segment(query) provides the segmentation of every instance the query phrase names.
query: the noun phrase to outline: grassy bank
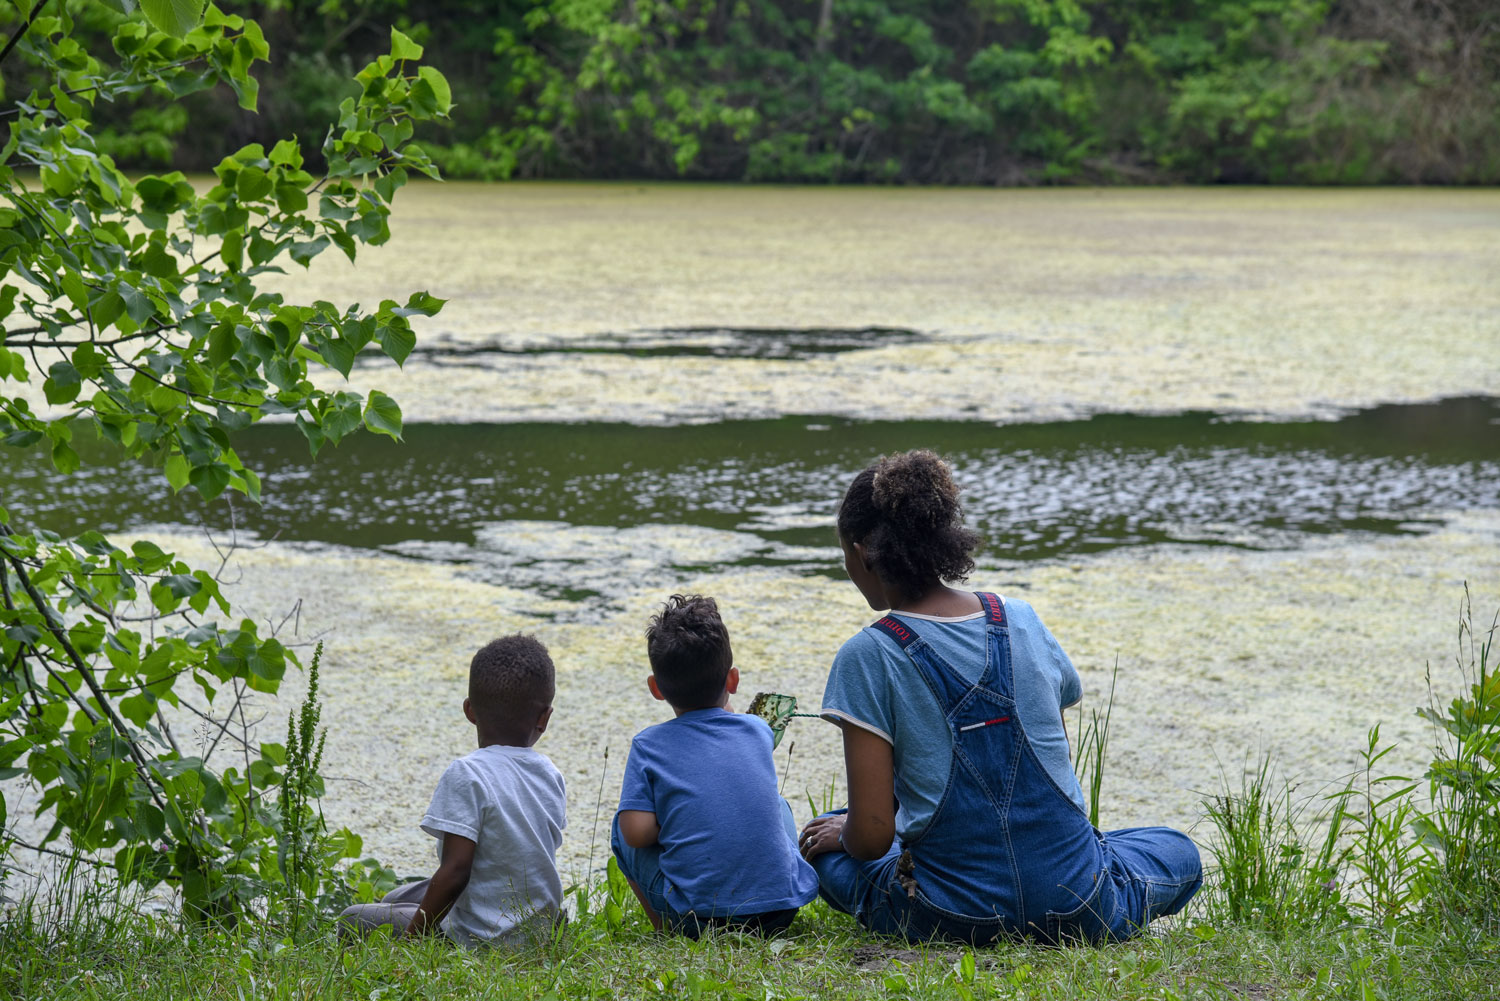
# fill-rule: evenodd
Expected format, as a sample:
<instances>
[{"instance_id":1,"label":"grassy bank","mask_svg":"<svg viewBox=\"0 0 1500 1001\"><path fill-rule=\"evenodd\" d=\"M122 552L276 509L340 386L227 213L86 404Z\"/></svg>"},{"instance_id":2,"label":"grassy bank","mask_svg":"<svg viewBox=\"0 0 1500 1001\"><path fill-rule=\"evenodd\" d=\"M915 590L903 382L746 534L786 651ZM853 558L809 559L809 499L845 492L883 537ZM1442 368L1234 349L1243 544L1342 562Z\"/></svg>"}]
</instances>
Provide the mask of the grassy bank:
<instances>
[{"instance_id":1,"label":"grassy bank","mask_svg":"<svg viewBox=\"0 0 1500 1001\"><path fill-rule=\"evenodd\" d=\"M942 945L914 948L874 939L820 903L805 909L788 937L771 941L725 933L695 943L656 935L630 910L615 924L604 910L576 921L552 944L523 951L468 954L438 941L395 943L380 939L343 950L329 933L294 946L265 940L252 932L184 933L170 920L98 915L50 928L28 923L10 923L0 935L0 995L16 998L382 998L587 998L667 996L742 999L821 997L951 997L1177 999L1475 999L1493 997L1500 968L1500 941L1458 943L1435 937L1419 926L1329 928L1313 933L1282 934L1208 921L1208 900L1138 941L1104 947L1058 949L1009 943L976 951Z\"/></svg>"},{"instance_id":2,"label":"grassy bank","mask_svg":"<svg viewBox=\"0 0 1500 1001\"><path fill-rule=\"evenodd\" d=\"M1385 772L1389 748L1373 728L1358 771L1340 782L1311 790L1279 777L1272 760L1260 759L1209 797L1196 836L1208 846L1206 885L1186 911L1127 944L1055 948L1015 942L977 950L942 942L915 946L873 938L819 901L804 909L788 935L770 941L726 931L695 942L652 933L618 871L571 892L573 918L549 942L470 954L438 940L340 942L329 916L313 921L274 896L230 927L185 921L177 910L157 912L76 860L64 866L52 892L10 905L0 925L0 998L384 998L595 998L668 996L723 999L938 997L1181 999L1483 999L1500 997L1500 683L1493 667L1497 618L1476 628L1466 602L1458 633L1459 694L1435 677L1433 699L1419 713L1432 725L1433 753L1423 781ZM1108 760L1108 707L1079 734L1079 766L1095 807Z\"/></svg>"}]
</instances>

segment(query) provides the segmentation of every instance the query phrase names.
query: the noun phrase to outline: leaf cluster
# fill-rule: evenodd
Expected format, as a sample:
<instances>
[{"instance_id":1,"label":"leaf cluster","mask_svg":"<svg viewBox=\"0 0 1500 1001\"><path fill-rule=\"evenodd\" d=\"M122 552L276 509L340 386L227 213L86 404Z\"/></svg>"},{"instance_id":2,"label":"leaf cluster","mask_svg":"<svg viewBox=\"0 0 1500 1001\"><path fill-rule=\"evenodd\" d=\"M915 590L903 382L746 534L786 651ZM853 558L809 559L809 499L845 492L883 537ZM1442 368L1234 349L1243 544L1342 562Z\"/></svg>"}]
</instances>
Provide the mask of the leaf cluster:
<instances>
[{"instance_id":1,"label":"leaf cluster","mask_svg":"<svg viewBox=\"0 0 1500 1001\"><path fill-rule=\"evenodd\" d=\"M433 316L444 304L423 292L375 306L291 302L258 286L287 263L304 266L332 246L354 261L359 247L387 241L392 198L413 174L438 176L431 158L411 139L417 123L440 121L452 106L448 84L406 34L392 30L389 49L364 68L321 143L318 172L310 171L298 139L243 146L220 159L206 190L176 172L131 178L98 146L92 120L101 105L146 93L171 101L222 84L253 110L259 90L251 70L270 55L257 23L195 0L115 0L108 59L79 42L71 5L10 3L15 29L0 58L26 58L42 81L0 113L6 133L0 162L0 448L45 448L64 475L80 468L75 435L94 433L131 459L154 463L174 489L260 499L260 474L239 460L233 436L263 418L295 420L314 452L362 429L401 438L401 409L384 393L319 388L317 369L348 377L360 353L373 350L402 364L414 346L413 317ZM275 693L295 655L275 635L233 615L215 572L194 568L148 541L119 546L95 531L68 540L25 522L26 497L10 496L0 517L0 780L24 777L41 790L37 813L51 819L41 847L65 837L78 851L109 852L118 871L141 882L173 881L195 914L230 920L279 883L359 851L353 835L313 836L307 812L322 786L306 741L292 749L256 742L244 705L248 693ZM317 855L317 865L285 864L287 831L301 853ZM183 746L171 726L196 725L196 746ZM241 764L223 768L213 760L220 750L235 750ZM291 784L271 796L291 760Z\"/></svg>"}]
</instances>

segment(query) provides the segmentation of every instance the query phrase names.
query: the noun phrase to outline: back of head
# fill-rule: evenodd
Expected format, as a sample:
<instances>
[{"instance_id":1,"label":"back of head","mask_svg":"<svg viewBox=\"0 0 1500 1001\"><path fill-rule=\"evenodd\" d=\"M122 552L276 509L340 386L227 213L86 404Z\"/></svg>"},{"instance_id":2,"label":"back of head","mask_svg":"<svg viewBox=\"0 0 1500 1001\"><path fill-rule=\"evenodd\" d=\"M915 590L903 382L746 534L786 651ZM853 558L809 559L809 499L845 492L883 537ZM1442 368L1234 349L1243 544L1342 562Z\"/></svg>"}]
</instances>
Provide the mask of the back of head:
<instances>
[{"instance_id":1,"label":"back of head","mask_svg":"<svg viewBox=\"0 0 1500 1001\"><path fill-rule=\"evenodd\" d=\"M981 538L963 525L959 489L946 462L930 450L915 450L883 457L855 476L841 502L837 518L838 533L843 542L862 544L873 569L882 580L915 597L934 581L961 581L974 569L972 554Z\"/></svg>"},{"instance_id":2,"label":"back of head","mask_svg":"<svg viewBox=\"0 0 1500 1001\"><path fill-rule=\"evenodd\" d=\"M491 641L479 650L471 660L469 683L469 699L476 716L491 727L504 732L522 736L534 727L540 714L551 705L555 692L555 668L545 646L531 636L514 634Z\"/></svg>"},{"instance_id":3,"label":"back of head","mask_svg":"<svg viewBox=\"0 0 1500 1001\"><path fill-rule=\"evenodd\" d=\"M691 710L715 705L723 693L733 659L727 630L719 615L715 600L710 597L673 595L650 621L645 633L649 660L658 688L669 703L678 709Z\"/></svg>"}]
</instances>

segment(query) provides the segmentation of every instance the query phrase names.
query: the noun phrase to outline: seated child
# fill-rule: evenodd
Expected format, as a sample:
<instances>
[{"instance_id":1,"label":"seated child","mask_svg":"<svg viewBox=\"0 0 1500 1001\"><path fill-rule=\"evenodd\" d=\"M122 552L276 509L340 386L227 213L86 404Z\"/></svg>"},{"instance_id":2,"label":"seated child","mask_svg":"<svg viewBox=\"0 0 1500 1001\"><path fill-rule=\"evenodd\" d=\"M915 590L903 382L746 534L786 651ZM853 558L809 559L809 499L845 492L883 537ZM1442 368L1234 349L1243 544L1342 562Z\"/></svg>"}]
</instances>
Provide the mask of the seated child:
<instances>
[{"instance_id":1,"label":"seated child","mask_svg":"<svg viewBox=\"0 0 1500 1001\"><path fill-rule=\"evenodd\" d=\"M545 647L531 636L511 635L490 642L476 653L470 665L469 695L462 705L466 716L477 728L478 749L452 762L443 773L420 827L438 840L439 866L431 878L397 888L380 902L349 907L340 916L349 928L365 931L389 924L397 935L415 936L438 929L453 941L472 947L549 934L560 914L562 889L555 858L566 822L564 779L548 757L531 748L547 729L555 691L554 666Z\"/></svg>"},{"instance_id":2,"label":"seated child","mask_svg":"<svg viewBox=\"0 0 1500 1001\"><path fill-rule=\"evenodd\" d=\"M789 926L798 909L818 895L817 874L799 855L790 807L777 791L771 730L762 719L729 710L728 699L738 686L728 635L713 598L673 596L651 621L645 635L652 673L646 683L653 697L670 703L676 718L643 730L633 739L612 834L613 852L653 925L696 937L707 924L774 934Z\"/></svg>"}]
</instances>

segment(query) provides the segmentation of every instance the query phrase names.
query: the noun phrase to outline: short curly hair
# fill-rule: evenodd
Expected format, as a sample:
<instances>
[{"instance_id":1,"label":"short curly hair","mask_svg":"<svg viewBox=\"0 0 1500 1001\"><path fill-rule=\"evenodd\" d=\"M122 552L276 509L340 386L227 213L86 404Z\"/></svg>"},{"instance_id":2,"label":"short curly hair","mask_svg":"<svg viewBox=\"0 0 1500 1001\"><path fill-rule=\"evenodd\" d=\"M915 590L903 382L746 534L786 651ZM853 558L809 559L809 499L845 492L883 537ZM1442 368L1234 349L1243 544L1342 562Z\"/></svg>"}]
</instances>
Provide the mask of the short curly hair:
<instances>
[{"instance_id":1,"label":"short curly hair","mask_svg":"<svg viewBox=\"0 0 1500 1001\"><path fill-rule=\"evenodd\" d=\"M978 534L964 527L958 487L946 462L932 451L921 449L882 457L856 475L846 492L837 513L837 531L842 542L861 544L878 578L910 597L920 597L936 581L963 581L974 568L973 553L981 541Z\"/></svg>"},{"instance_id":2,"label":"short curly hair","mask_svg":"<svg viewBox=\"0 0 1500 1001\"><path fill-rule=\"evenodd\" d=\"M506 726L532 726L536 716L551 705L555 692L555 666L545 646L533 637L520 633L494 639L476 652L471 661L469 679L469 699L476 715Z\"/></svg>"},{"instance_id":3,"label":"short curly hair","mask_svg":"<svg viewBox=\"0 0 1500 1001\"><path fill-rule=\"evenodd\" d=\"M672 706L685 711L713 706L722 694L733 659L728 633L712 597L672 595L657 614L652 617L645 632L648 656L658 688Z\"/></svg>"}]
</instances>

